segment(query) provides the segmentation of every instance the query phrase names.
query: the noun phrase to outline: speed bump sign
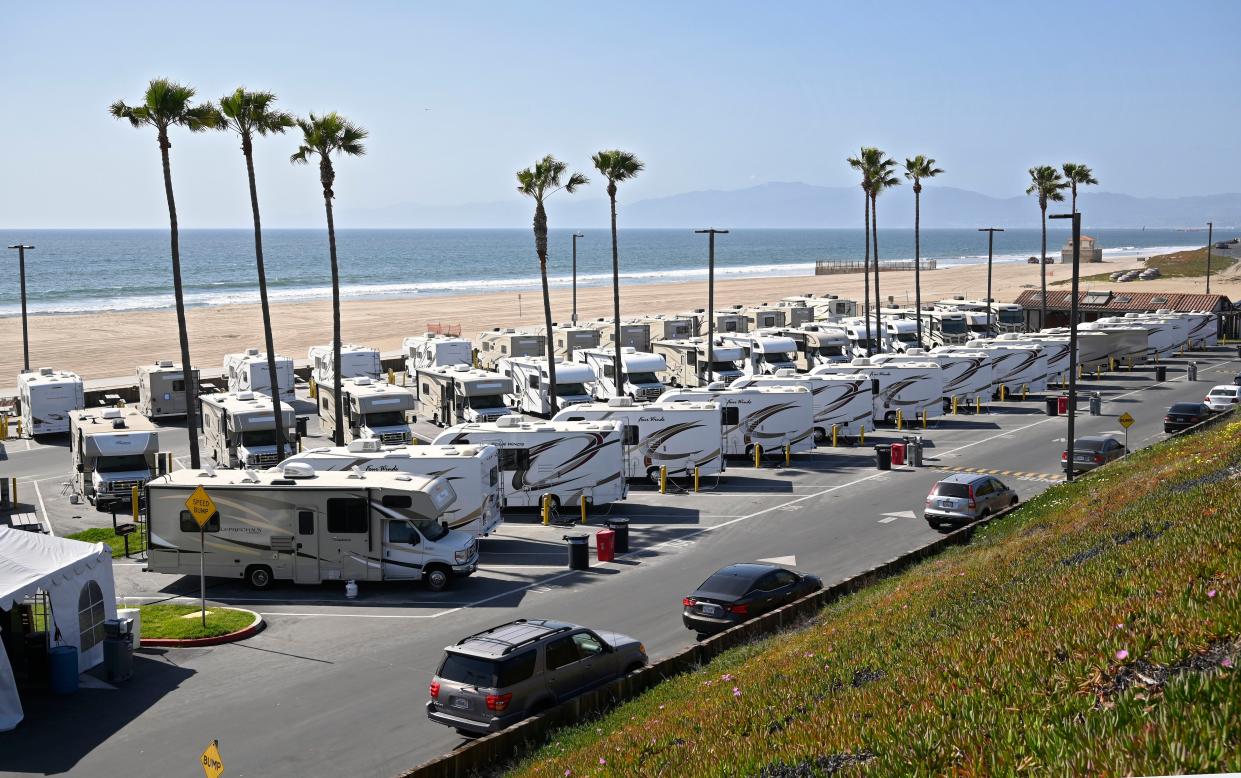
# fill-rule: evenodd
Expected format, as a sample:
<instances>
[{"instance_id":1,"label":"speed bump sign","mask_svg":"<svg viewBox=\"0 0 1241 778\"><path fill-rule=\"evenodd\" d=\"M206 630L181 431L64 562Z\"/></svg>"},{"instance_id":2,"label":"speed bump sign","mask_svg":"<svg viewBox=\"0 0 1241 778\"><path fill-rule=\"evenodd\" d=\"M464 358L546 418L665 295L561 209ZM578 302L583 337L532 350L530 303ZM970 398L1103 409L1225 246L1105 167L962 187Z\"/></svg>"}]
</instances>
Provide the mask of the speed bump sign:
<instances>
[{"instance_id":1,"label":"speed bump sign","mask_svg":"<svg viewBox=\"0 0 1241 778\"><path fill-rule=\"evenodd\" d=\"M186 508L200 527L204 527L217 510L213 501L204 488L200 484L185 501Z\"/></svg>"},{"instance_id":2,"label":"speed bump sign","mask_svg":"<svg viewBox=\"0 0 1241 778\"><path fill-rule=\"evenodd\" d=\"M218 748L218 741L214 739L201 756L201 762L206 778L220 778L224 771L224 766Z\"/></svg>"},{"instance_id":3,"label":"speed bump sign","mask_svg":"<svg viewBox=\"0 0 1241 778\"><path fill-rule=\"evenodd\" d=\"M1118 422L1126 431L1136 420L1127 411L1118 416Z\"/></svg>"}]
</instances>

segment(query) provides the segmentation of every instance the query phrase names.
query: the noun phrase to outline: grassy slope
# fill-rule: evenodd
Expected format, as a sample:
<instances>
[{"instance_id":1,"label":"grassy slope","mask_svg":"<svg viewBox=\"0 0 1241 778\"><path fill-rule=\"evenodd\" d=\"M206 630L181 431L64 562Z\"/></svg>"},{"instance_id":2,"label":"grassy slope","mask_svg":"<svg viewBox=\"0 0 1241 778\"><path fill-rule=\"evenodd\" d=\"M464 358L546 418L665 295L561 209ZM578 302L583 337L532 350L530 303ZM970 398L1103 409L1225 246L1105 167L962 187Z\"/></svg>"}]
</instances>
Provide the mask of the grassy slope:
<instances>
[{"instance_id":1,"label":"grassy slope","mask_svg":"<svg viewBox=\"0 0 1241 778\"><path fill-rule=\"evenodd\" d=\"M245 611L209 605L205 629L200 618L183 618L188 614L199 614L201 609L197 606L160 604L141 606L141 638L185 639L211 637L231 633L248 627L254 620L253 614Z\"/></svg>"},{"instance_id":2,"label":"grassy slope","mask_svg":"<svg viewBox=\"0 0 1241 778\"><path fill-rule=\"evenodd\" d=\"M92 543L102 542L111 548L113 558L120 558L124 556L124 541L122 537L115 534L111 527L104 528L93 528L67 535L66 538ZM129 548L131 556L143 550L145 545L145 534L140 531L129 535Z\"/></svg>"},{"instance_id":3,"label":"grassy slope","mask_svg":"<svg viewBox=\"0 0 1241 778\"><path fill-rule=\"evenodd\" d=\"M1161 270L1161 277L1206 277L1206 247L1203 248L1149 257L1144 264L1146 268L1157 267ZM1211 265L1212 275L1223 272L1236 263L1238 259L1221 255L1217 252L1213 252ZM1085 282L1092 281L1109 281L1110 272L1079 277L1079 281ZM1052 282L1052 285L1068 285L1071 279ZM1082 268L1089 268L1087 264Z\"/></svg>"},{"instance_id":4,"label":"grassy slope","mask_svg":"<svg viewBox=\"0 0 1241 778\"><path fill-rule=\"evenodd\" d=\"M1014 514L979 532L971 545L954 550L866 591L837 602L806 628L729 652L699 671L670 681L597 721L566 731L516 769L517 775L816 775L847 766L867 775L941 774L998 775L1033 770L1059 775L1241 771L1241 677L1229 666L1241 660L1241 421L1223 428L1162 444L1070 485L1053 488Z\"/></svg>"}]
</instances>

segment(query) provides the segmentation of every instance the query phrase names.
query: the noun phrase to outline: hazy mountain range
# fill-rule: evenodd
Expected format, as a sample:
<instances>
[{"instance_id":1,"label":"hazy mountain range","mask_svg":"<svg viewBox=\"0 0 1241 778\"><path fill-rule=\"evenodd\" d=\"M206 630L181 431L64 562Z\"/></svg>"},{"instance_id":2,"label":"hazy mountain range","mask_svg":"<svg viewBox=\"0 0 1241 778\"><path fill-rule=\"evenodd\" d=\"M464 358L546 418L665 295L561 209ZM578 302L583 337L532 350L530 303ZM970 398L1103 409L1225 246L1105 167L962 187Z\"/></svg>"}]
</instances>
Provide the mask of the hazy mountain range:
<instances>
[{"instance_id":1,"label":"hazy mountain range","mask_svg":"<svg viewBox=\"0 0 1241 778\"><path fill-rule=\"evenodd\" d=\"M626 227L858 227L863 219L863 203L860 188L774 182L741 189L698 191L628 202L622 196L619 205L621 223ZM1219 230L1241 224L1241 193L1165 198L1138 197L1108 192L1082 191L1078 200L1086 228L1165 228L1200 227L1212 220ZM513 200L437 206L408 203L369 209L349 209L345 203L338 205L341 226L388 228L411 227L521 227L529 225L533 209L530 201L515 196ZM965 228L983 226L1038 227L1040 215L1035 198L1026 196L996 197L953 187L923 186L922 223L925 227ZM561 227L602 227L607 225L607 200L582 194L572 197L559 196L549 202L550 224ZM913 222L913 193L907 185L884 193L879 199L880 226L911 227ZM1052 204L1048 213L1068 212L1068 202Z\"/></svg>"}]
</instances>

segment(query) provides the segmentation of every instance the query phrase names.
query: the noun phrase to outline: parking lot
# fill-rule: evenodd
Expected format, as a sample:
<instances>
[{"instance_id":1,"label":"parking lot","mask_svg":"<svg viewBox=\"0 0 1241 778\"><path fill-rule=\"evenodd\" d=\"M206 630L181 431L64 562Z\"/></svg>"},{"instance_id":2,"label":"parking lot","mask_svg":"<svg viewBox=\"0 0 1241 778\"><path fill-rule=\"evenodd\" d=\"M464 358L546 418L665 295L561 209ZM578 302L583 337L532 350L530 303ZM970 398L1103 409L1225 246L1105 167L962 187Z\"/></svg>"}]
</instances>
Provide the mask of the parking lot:
<instances>
[{"instance_id":1,"label":"parking lot","mask_svg":"<svg viewBox=\"0 0 1241 778\"><path fill-rule=\"evenodd\" d=\"M783 455L768 457L761 468L737 459L720 479L705 479L696 494L677 482L666 495L646 483L633 483L628 501L592 511L585 526L575 520L544 527L536 511L508 511L498 533L481 541L480 571L438 595L408 584L364 583L358 600L346 600L340 582L306 587L283 585L259 594L234 581L208 580L209 600L257 610L269 622L266 631L243 643L205 649L143 650L136 661L135 678L121 688L84 689L94 700L60 711L44 700L31 706L16 749L17 734L0 735L0 750L18 757L9 769L17 772L152 775L193 775L204 743L216 738L231 770L243 775L393 774L462 743L460 736L425 719L426 686L445 645L478 630L518 617L551 617L619 631L642 639L653 658L674 651L695 639L680 623L680 599L718 567L733 561L771 560L817 574L830 584L925 544L940 535L922 519L923 501L933 483L951 472L989 472L1015 489L1024 501L1062 479L1059 456L1065 445L1065 418L1045 416L1043 397L989 405L986 413L944 417L913 431L925 436L924 467L877 471L871 444L900 439L891 428L867 434L865 447L822 448L784 464ZM1103 394L1103 415L1087 416L1084 398L1077 419L1077 436L1124 432L1115 417L1126 411L1137 420L1127 433L1131 449L1163 438L1162 415L1172 402L1200 400L1210 386L1228 382L1239 368L1234 349L1221 347L1192 357L1198 364L1198 382L1186 381L1188 358L1168 361L1168 381L1157 384L1150 368L1084 379L1078 390ZM0 472L19 479L19 498L59 535L112 521L87 505L71 505L65 490L69 457L66 446L8 441ZM608 515L629 519L631 553L586 571L567 571L564 534L598 530ZM197 597L198 579L143 572L142 562L117 560L117 594L141 602ZM184 464L185 431L175 427L162 440Z\"/></svg>"}]
</instances>

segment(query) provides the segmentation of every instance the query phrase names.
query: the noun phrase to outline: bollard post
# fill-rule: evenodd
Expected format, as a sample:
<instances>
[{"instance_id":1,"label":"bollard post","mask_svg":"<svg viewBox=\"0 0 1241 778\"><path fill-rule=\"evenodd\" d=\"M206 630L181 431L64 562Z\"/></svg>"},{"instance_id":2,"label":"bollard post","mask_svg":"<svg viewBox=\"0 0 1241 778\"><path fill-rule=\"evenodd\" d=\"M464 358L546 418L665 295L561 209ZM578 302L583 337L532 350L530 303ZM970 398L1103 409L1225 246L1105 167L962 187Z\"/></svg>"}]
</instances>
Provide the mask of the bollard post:
<instances>
[{"instance_id":1,"label":"bollard post","mask_svg":"<svg viewBox=\"0 0 1241 778\"><path fill-rule=\"evenodd\" d=\"M836 447L838 444L838 425L832 425L832 433L831 431L832 439L832 447Z\"/></svg>"},{"instance_id":2,"label":"bollard post","mask_svg":"<svg viewBox=\"0 0 1241 778\"><path fill-rule=\"evenodd\" d=\"M791 463L791 444L786 443L784 448L785 460L785 466L789 467Z\"/></svg>"},{"instance_id":3,"label":"bollard post","mask_svg":"<svg viewBox=\"0 0 1241 778\"><path fill-rule=\"evenodd\" d=\"M317 383L313 376L311 376L308 381L308 394L311 399L317 399Z\"/></svg>"},{"instance_id":4,"label":"bollard post","mask_svg":"<svg viewBox=\"0 0 1241 778\"><path fill-rule=\"evenodd\" d=\"M1004 402L1006 398L1006 384L1000 384L999 401Z\"/></svg>"},{"instance_id":5,"label":"bollard post","mask_svg":"<svg viewBox=\"0 0 1241 778\"><path fill-rule=\"evenodd\" d=\"M976 415L981 414L982 410L981 401L981 397L976 395L975 402L975 411Z\"/></svg>"},{"instance_id":6,"label":"bollard post","mask_svg":"<svg viewBox=\"0 0 1241 778\"><path fill-rule=\"evenodd\" d=\"M8 416L0 416L0 440L7 440L8 436Z\"/></svg>"},{"instance_id":7,"label":"bollard post","mask_svg":"<svg viewBox=\"0 0 1241 778\"><path fill-rule=\"evenodd\" d=\"M1108 361L1108 372L1115 372L1116 368L1116 362L1114 357L1109 356Z\"/></svg>"},{"instance_id":8,"label":"bollard post","mask_svg":"<svg viewBox=\"0 0 1241 778\"><path fill-rule=\"evenodd\" d=\"M952 415L957 417L958 413L958 397L953 395L952 400Z\"/></svg>"},{"instance_id":9,"label":"bollard post","mask_svg":"<svg viewBox=\"0 0 1241 778\"><path fill-rule=\"evenodd\" d=\"M583 494L580 498L580 506L581 524L586 525L587 523L587 497Z\"/></svg>"},{"instance_id":10,"label":"bollard post","mask_svg":"<svg viewBox=\"0 0 1241 778\"><path fill-rule=\"evenodd\" d=\"M389 385L395 385L395 374L393 369L389 368L387 372L387 381Z\"/></svg>"},{"instance_id":11,"label":"bollard post","mask_svg":"<svg viewBox=\"0 0 1241 778\"><path fill-rule=\"evenodd\" d=\"M12 504L16 506L18 504L17 487L18 479L15 477L11 477L10 493Z\"/></svg>"},{"instance_id":12,"label":"bollard post","mask_svg":"<svg viewBox=\"0 0 1241 778\"><path fill-rule=\"evenodd\" d=\"M865 428L862 424L859 429L859 445L864 445L865 441L864 437L865 435Z\"/></svg>"},{"instance_id":13,"label":"bollard post","mask_svg":"<svg viewBox=\"0 0 1241 778\"><path fill-rule=\"evenodd\" d=\"M898 431L902 429L903 415L902 410L898 409L896 412L896 428Z\"/></svg>"},{"instance_id":14,"label":"bollard post","mask_svg":"<svg viewBox=\"0 0 1241 778\"><path fill-rule=\"evenodd\" d=\"M540 501L541 505L542 524L547 527L550 523L550 494L543 494Z\"/></svg>"},{"instance_id":15,"label":"bollard post","mask_svg":"<svg viewBox=\"0 0 1241 778\"><path fill-rule=\"evenodd\" d=\"M761 444L755 444L753 448L754 454L754 468L761 468L761 457L762 449Z\"/></svg>"},{"instance_id":16,"label":"bollard post","mask_svg":"<svg viewBox=\"0 0 1241 778\"><path fill-rule=\"evenodd\" d=\"M1083 376L1083 371L1084 367L1081 363L1077 367L1077 376L1079 381Z\"/></svg>"},{"instance_id":17,"label":"bollard post","mask_svg":"<svg viewBox=\"0 0 1241 778\"><path fill-rule=\"evenodd\" d=\"M139 487L135 485L131 487L131 515L133 523L138 523L139 519Z\"/></svg>"},{"instance_id":18,"label":"bollard post","mask_svg":"<svg viewBox=\"0 0 1241 778\"><path fill-rule=\"evenodd\" d=\"M696 493L700 491L700 467L695 465L694 472L694 492Z\"/></svg>"},{"instance_id":19,"label":"bollard post","mask_svg":"<svg viewBox=\"0 0 1241 778\"><path fill-rule=\"evenodd\" d=\"M1127 369L1132 372L1133 369L1133 359L1131 355L1125 359L1127 359Z\"/></svg>"},{"instance_id":20,"label":"bollard post","mask_svg":"<svg viewBox=\"0 0 1241 778\"><path fill-rule=\"evenodd\" d=\"M1022 384L1022 401L1026 401L1028 396L1028 384Z\"/></svg>"},{"instance_id":21,"label":"bollard post","mask_svg":"<svg viewBox=\"0 0 1241 778\"><path fill-rule=\"evenodd\" d=\"M1096 378L1101 379L1103 374L1103 367L1101 364L1096 367Z\"/></svg>"},{"instance_id":22,"label":"bollard post","mask_svg":"<svg viewBox=\"0 0 1241 778\"><path fill-rule=\"evenodd\" d=\"M659 474L659 488L660 494L666 494L667 476L667 466L661 464Z\"/></svg>"},{"instance_id":23,"label":"bollard post","mask_svg":"<svg viewBox=\"0 0 1241 778\"><path fill-rule=\"evenodd\" d=\"M17 437L19 438L23 437L23 423L21 418L16 419L17 433Z\"/></svg>"},{"instance_id":24,"label":"bollard post","mask_svg":"<svg viewBox=\"0 0 1241 778\"><path fill-rule=\"evenodd\" d=\"M922 417L922 426L924 430L927 428L928 420L928 411L924 408L921 413Z\"/></svg>"}]
</instances>

